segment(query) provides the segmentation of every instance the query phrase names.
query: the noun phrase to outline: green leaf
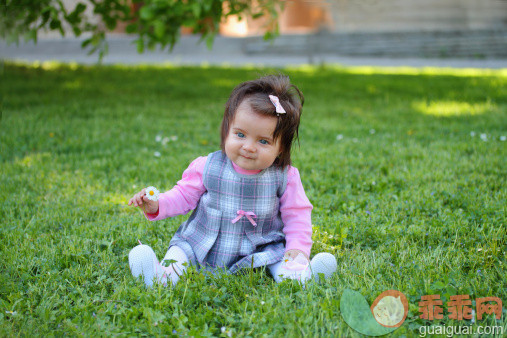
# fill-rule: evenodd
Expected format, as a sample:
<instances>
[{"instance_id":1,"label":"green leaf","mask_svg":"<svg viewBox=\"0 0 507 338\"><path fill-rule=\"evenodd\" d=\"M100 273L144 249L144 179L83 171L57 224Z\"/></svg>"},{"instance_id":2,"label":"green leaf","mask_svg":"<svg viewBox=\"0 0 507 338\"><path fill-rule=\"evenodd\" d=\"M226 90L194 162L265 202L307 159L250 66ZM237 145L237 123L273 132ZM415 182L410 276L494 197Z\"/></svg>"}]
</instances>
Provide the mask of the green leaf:
<instances>
[{"instance_id":1,"label":"green leaf","mask_svg":"<svg viewBox=\"0 0 507 338\"><path fill-rule=\"evenodd\" d=\"M139 13L141 19L146 20L150 20L153 18L154 14L154 12L152 8L147 6L143 6L140 10Z\"/></svg>"},{"instance_id":2,"label":"green leaf","mask_svg":"<svg viewBox=\"0 0 507 338\"><path fill-rule=\"evenodd\" d=\"M37 43L37 30L35 29L30 29L25 36L25 41L29 41L31 40L35 43Z\"/></svg>"},{"instance_id":3,"label":"green leaf","mask_svg":"<svg viewBox=\"0 0 507 338\"><path fill-rule=\"evenodd\" d=\"M60 20L56 19L52 19L50 23L50 29L52 30L56 30L60 28L61 27L61 23Z\"/></svg>"},{"instance_id":4,"label":"green leaf","mask_svg":"<svg viewBox=\"0 0 507 338\"><path fill-rule=\"evenodd\" d=\"M196 18L200 18L201 14L201 7L199 3L198 2L194 2L193 4L192 2L192 11L194 15Z\"/></svg>"},{"instance_id":5,"label":"green leaf","mask_svg":"<svg viewBox=\"0 0 507 338\"><path fill-rule=\"evenodd\" d=\"M39 26L40 27L42 27L48 22L51 15L51 7L46 7L43 11L41 15L41 18L42 20Z\"/></svg>"},{"instance_id":6,"label":"green leaf","mask_svg":"<svg viewBox=\"0 0 507 338\"><path fill-rule=\"evenodd\" d=\"M73 26L81 22L81 18L80 16L82 12L86 9L86 5L79 3L73 11L67 16L66 17L67 22Z\"/></svg>"},{"instance_id":7,"label":"green leaf","mask_svg":"<svg viewBox=\"0 0 507 338\"><path fill-rule=\"evenodd\" d=\"M79 27L75 26L73 27L72 28L74 33L76 37L79 37L81 34L81 29Z\"/></svg>"},{"instance_id":8,"label":"green leaf","mask_svg":"<svg viewBox=\"0 0 507 338\"><path fill-rule=\"evenodd\" d=\"M387 334L397 329L398 328L388 328L381 325L376 321L365 298L359 292L348 289L345 289L341 297L340 304L340 311L343 318L350 327L361 334L372 336L379 336Z\"/></svg>"},{"instance_id":9,"label":"green leaf","mask_svg":"<svg viewBox=\"0 0 507 338\"><path fill-rule=\"evenodd\" d=\"M115 18L110 18L104 17L103 19L105 23L108 30L114 30L116 27L117 23L117 19Z\"/></svg>"},{"instance_id":10,"label":"green leaf","mask_svg":"<svg viewBox=\"0 0 507 338\"><path fill-rule=\"evenodd\" d=\"M167 259L162 261L161 265L165 267L170 267L172 263L173 264L178 262L177 261L172 259Z\"/></svg>"},{"instance_id":11,"label":"green leaf","mask_svg":"<svg viewBox=\"0 0 507 338\"><path fill-rule=\"evenodd\" d=\"M137 45L137 49L138 53L143 53L144 51L144 43L143 39L137 39L136 41Z\"/></svg>"},{"instance_id":12,"label":"green leaf","mask_svg":"<svg viewBox=\"0 0 507 338\"><path fill-rule=\"evenodd\" d=\"M150 51L154 51L157 43L158 42L150 37L150 39L148 41L147 46Z\"/></svg>"},{"instance_id":13,"label":"green leaf","mask_svg":"<svg viewBox=\"0 0 507 338\"><path fill-rule=\"evenodd\" d=\"M76 7L74 11L74 13L80 14L84 12L86 9L86 5L82 3L79 3Z\"/></svg>"},{"instance_id":14,"label":"green leaf","mask_svg":"<svg viewBox=\"0 0 507 338\"><path fill-rule=\"evenodd\" d=\"M164 22L160 21L161 20L157 20L153 22L155 36L160 39L161 39L164 37L165 33L165 26Z\"/></svg>"},{"instance_id":15,"label":"green leaf","mask_svg":"<svg viewBox=\"0 0 507 338\"><path fill-rule=\"evenodd\" d=\"M89 38L85 40L81 43L81 48L85 48L92 42L92 38Z\"/></svg>"},{"instance_id":16,"label":"green leaf","mask_svg":"<svg viewBox=\"0 0 507 338\"><path fill-rule=\"evenodd\" d=\"M137 26L134 22L133 24L130 24L126 26L126 32L129 34L135 33L137 30Z\"/></svg>"},{"instance_id":17,"label":"green leaf","mask_svg":"<svg viewBox=\"0 0 507 338\"><path fill-rule=\"evenodd\" d=\"M213 34L209 34L206 38L206 44L208 49L211 50L213 46L214 39L214 35Z\"/></svg>"}]
</instances>

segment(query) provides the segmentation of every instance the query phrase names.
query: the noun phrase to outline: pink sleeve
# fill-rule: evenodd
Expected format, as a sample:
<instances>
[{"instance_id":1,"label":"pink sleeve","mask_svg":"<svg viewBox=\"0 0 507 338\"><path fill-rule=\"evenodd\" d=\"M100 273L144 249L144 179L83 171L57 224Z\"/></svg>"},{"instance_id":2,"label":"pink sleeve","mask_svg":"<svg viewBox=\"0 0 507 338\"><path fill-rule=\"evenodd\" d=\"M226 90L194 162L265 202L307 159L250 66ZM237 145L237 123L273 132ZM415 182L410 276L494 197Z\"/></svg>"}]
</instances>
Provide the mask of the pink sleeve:
<instances>
[{"instance_id":1,"label":"pink sleeve","mask_svg":"<svg viewBox=\"0 0 507 338\"><path fill-rule=\"evenodd\" d=\"M304 191L298 170L296 168L289 166L287 186L285 191L280 200L280 208L282 220L284 224L283 231L286 237L286 251L294 249L301 250L309 256L312 245L312 233L311 212L313 208Z\"/></svg>"},{"instance_id":2,"label":"pink sleeve","mask_svg":"<svg viewBox=\"0 0 507 338\"><path fill-rule=\"evenodd\" d=\"M154 214L146 214L146 218L149 220L154 221L188 213L191 210L195 209L202 195L206 190L203 184L202 177L207 158L208 157L200 157L195 159L184 172L181 180L170 190L159 195L159 211Z\"/></svg>"}]
</instances>

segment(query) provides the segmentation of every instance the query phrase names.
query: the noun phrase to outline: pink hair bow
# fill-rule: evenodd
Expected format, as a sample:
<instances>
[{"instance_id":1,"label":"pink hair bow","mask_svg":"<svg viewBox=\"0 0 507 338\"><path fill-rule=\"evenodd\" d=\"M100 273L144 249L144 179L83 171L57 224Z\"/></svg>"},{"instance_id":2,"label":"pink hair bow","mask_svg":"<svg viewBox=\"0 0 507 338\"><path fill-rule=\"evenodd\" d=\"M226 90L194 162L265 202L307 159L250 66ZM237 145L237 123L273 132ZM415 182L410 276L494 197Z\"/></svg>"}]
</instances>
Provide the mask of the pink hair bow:
<instances>
[{"instance_id":1,"label":"pink hair bow","mask_svg":"<svg viewBox=\"0 0 507 338\"><path fill-rule=\"evenodd\" d=\"M246 216L247 218L253 226L256 226L257 224L253 219L252 217L258 217L252 212L246 212L242 210L238 210L237 212L238 216L233 220L232 221L233 224L240 220L243 216Z\"/></svg>"},{"instance_id":2,"label":"pink hair bow","mask_svg":"<svg viewBox=\"0 0 507 338\"><path fill-rule=\"evenodd\" d=\"M286 114L286 112L280 103L279 99L278 97L273 95L269 95L269 97L274 106L275 106L276 110L277 116L279 116L279 114Z\"/></svg>"}]
</instances>

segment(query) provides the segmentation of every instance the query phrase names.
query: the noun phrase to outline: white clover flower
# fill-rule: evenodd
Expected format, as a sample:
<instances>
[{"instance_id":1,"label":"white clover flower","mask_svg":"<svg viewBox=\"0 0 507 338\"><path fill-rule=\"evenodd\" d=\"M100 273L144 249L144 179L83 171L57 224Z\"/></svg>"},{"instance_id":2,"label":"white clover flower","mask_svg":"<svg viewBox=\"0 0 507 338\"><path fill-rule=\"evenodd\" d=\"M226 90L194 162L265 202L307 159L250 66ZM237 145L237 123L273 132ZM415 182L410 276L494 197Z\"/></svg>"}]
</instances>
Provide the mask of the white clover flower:
<instances>
[{"instance_id":1,"label":"white clover flower","mask_svg":"<svg viewBox=\"0 0 507 338\"><path fill-rule=\"evenodd\" d=\"M500 136L500 141L506 141L507 139L507 137L505 136Z\"/></svg>"},{"instance_id":2,"label":"white clover flower","mask_svg":"<svg viewBox=\"0 0 507 338\"><path fill-rule=\"evenodd\" d=\"M375 132L375 129L370 129L369 133L370 131L370 134L375 134L376 130Z\"/></svg>"},{"instance_id":3,"label":"white clover flower","mask_svg":"<svg viewBox=\"0 0 507 338\"><path fill-rule=\"evenodd\" d=\"M337 135L336 139L338 140L342 140L343 139L343 135L342 134L338 134L340 135Z\"/></svg>"},{"instance_id":4,"label":"white clover flower","mask_svg":"<svg viewBox=\"0 0 507 338\"><path fill-rule=\"evenodd\" d=\"M157 143L158 142L161 142L162 140L162 136L161 135L157 135L155 139Z\"/></svg>"},{"instance_id":5,"label":"white clover flower","mask_svg":"<svg viewBox=\"0 0 507 338\"><path fill-rule=\"evenodd\" d=\"M146 198L152 201L158 201L158 198L160 193L158 189L152 186L151 186L147 188L146 189Z\"/></svg>"},{"instance_id":6,"label":"white clover flower","mask_svg":"<svg viewBox=\"0 0 507 338\"><path fill-rule=\"evenodd\" d=\"M481 140L486 141L488 140L488 138L487 134L483 133L482 132L480 136Z\"/></svg>"},{"instance_id":7,"label":"white clover flower","mask_svg":"<svg viewBox=\"0 0 507 338\"><path fill-rule=\"evenodd\" d=\"M471 131L470 134L471 137L474 137L476 133L473 131Z\"/></svg>"},{"instance_id":8,"label":"white clover flower","mask_svg":"<svg viewBox=\"0 0 507 338\"><path fill-rule=\"evenodd\" d=\"M155 157L160 157L161 155L161 153L157 151L155 151L154 154Z\"/></svg>"},{"instance_id":9,"label":"white clover flower","mask_svg":"<svg viewBox=\"0 0 507 338\"><path fill-rule=\"evenodd\" d=\"M170 137L164 137L161 141L162 145L167 145L167 143L172 142L174 142L178 140L178 136L174 135Z\"/></svg>"}]
</instances>

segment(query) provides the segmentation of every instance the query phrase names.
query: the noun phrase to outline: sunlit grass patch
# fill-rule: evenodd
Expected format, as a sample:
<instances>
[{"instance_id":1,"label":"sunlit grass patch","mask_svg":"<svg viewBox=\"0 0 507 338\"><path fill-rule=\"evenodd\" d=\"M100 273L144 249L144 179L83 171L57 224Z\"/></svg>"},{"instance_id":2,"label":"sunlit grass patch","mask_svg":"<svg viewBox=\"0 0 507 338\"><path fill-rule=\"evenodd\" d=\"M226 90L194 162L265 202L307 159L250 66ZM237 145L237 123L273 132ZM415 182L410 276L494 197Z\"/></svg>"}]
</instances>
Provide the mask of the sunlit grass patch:
<instances>
[{"instance_id":1,"label":"sunlit grass patch","mask_svg":"<svg viewBox=\"0 0 507 338\"><path fill-rule=\"evenodd\" d=\"M491 102L479 103L475 103L452 101L439 101L437 102L434 101L430 102L417 102L413 103L413 108L423 113L424 114L438 116L451 116L474 115L479 115L491 112L497 109L496 105L492 104Z\"/></svg>"},{"instance_id":2,"label":"sunlit grass patch","mask_svg":"<svg viewBox=\"0 0 507 338\"><path fill-rule=\"evenodd\" d=\"M496 77L501 76L503 77L507 76L507 68L501 69L466 68L431 67L394 66L347 66L330 63L332 64L314 65L292 65L285 68L291 71L298 71L308 73L318 73L327 70L333 70L350 74L367 75L408 75L445 76L470 77L478 77L491 76Z\"/></svg>"},{"instance_id":3,"label":"sunlit grass patch","mask_svg":"<svg viewBox=\"0 0 507 338\"><path fill-rule=\"evenodd\" d=\"M490 69L468 68L458 68L436 67L411 67L407 66L395 67L369 66L354 66L350 67L343 67L343 70L354 74L376 74L409 75L447 76L449 75L462 77L503 76L507 76L507 69L494 70Z\"/></svg>"}]
</instances>

